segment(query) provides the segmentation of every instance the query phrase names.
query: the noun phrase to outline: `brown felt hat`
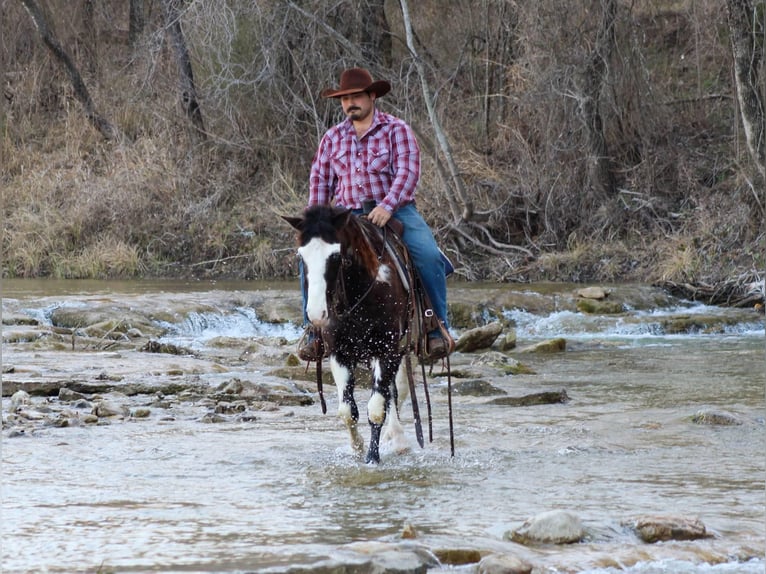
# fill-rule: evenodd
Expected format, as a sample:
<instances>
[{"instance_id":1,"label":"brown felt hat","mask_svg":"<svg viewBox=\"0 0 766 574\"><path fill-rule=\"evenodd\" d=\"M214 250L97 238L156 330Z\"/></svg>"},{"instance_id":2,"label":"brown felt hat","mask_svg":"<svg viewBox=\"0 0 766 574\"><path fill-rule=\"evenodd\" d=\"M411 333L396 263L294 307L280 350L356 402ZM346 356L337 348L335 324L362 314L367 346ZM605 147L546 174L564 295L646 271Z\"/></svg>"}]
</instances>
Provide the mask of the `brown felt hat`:
<instances>
[{"instance_id":1,"label":"brown felt hat","mask_svg":"<svg viewBox=\"0 0 766 574\"><path fill-rule=\"evenodd\" d=\"M338 98L345 95L362 92L371 92L376 94L376 97L382 97L390 91L391 87L390 82L383 80L373 81L372 77L366 69L360 68L351 68L343 71L340 77L340 85L337 89L331 88L327 88L320 93L322 98Z\"/></svg>"}]
</instances>

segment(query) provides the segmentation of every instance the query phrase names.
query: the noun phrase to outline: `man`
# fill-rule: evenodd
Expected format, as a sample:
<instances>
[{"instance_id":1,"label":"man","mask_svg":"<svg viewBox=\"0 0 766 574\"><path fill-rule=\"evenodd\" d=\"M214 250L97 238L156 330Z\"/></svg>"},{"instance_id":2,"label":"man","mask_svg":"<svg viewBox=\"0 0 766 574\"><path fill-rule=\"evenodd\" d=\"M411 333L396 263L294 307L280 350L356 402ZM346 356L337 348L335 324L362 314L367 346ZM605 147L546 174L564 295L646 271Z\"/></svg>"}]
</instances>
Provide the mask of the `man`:
<instances>
[{"instance_id":1,"label":"man","mask_svg":"<svg viewBox=\"0 0 766 574\"><path fill-rule=\"evenodd\" d=\"M402 240L407 246L436 315L448 331L446 275L453 269L437 245L433 234L415 206L415 192L420 174L420 151L411 127L402 120L376 109L376 99L389 93L391 86L386 80L374 81L367 69L353 68L341 72L339 88L324 89L320 97L339 99L346 119L328 130L321 140L311 167L308 205L327 204L334 200L335 204L362 213L365 202L374 201L376 206L366 215L371 222L382 228L393 217L403 224ZM454 349L454 341L444 339L439 329L429 332L427 351L429 358L433 360L447 356ZM313 338L310 330L300 343L299 354L303 360L317 360ZM303 286L303 270L301 266L301 282ZM304 310L306 301L304 288Z\"/></svg>"}]
</instances>

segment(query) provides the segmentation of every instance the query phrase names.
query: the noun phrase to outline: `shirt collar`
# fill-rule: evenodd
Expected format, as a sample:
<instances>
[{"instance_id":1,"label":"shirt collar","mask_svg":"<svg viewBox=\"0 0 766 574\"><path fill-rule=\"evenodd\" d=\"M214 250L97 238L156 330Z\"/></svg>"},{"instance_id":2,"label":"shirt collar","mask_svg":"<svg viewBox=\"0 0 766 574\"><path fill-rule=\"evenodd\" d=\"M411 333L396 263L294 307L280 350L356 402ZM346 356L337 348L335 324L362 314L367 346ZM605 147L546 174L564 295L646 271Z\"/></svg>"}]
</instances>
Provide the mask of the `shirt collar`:
<instances>
[{"instance_id":1,"label":"shirt collar","mask_svg":"<svg viewBox=\"0 0 766 574\"><path fill-rule=\"evenodd\" d=\"M387 115L375 108L373 110L373 120L369 128L366 133L370 133L380 125L387 123ZM351 133L355 133L352 121L348 118L346 118L343 123L345 124L345 129Z\"/></svg>"}]
</instances>

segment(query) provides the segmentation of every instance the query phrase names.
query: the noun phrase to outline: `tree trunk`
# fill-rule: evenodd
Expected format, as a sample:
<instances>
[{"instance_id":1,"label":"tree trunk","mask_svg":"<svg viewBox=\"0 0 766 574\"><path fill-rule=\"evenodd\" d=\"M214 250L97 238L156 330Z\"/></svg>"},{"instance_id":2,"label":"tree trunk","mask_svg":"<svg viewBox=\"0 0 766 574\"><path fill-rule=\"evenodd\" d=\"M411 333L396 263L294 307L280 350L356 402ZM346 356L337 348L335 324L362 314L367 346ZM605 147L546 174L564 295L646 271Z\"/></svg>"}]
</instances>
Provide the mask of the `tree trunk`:
<instances>
[{"instance_id":1,"label":"tree trunk","mask_svg":"<svg viewBox=\"0 0 766 574\"><path fill-rule=\"evenodd\" d=\"M599 105L601 94L608 72L608 63L614 43L614 23L616 15L616 0L601 0L602 8L602 16L594 48L589 57L582 78L581 93L579 99L580 115L585 127L588 150L588 164L589 180L593 189L602 196L611 196L614 191L614 180Z\"/></svg>"},{"instance_id":2,"label":"tree trunk","mask_svg":"<svg viewBox=\"0 0 766 574\"><path fill-rule=\"evenodd\" d=\"M144 0L130 0L129 9L129 34L128 34L130 49L135 53L139 41L144 32L145 24Z\"/></svg>"},{"instance_id":3,"label":"tree trunk","mask_svg":"<svg viewBox=\"0 0 766 574\"><path fill-rule=\"evenodd\" d=\"M764 107L765 96L763 85L759 80L759 69L763 52L764 37L759 38L762 46L758 47L758 29L763 36L766 25L763 7L757 15L750 0L727 0L728 18L733 54L736 90L747 147L758 171L766 179L766 117Z\"/></svg>"},{"instance_id":4,"label":"tree trunk","mask_svg":"<svg viewBox=\"0 0 766 574\"><path fill-rule=\"evenodd\" d=\"M360 44L362 48L364 58L389 70L392 63L392 41L390 29L384 8L385 0L369 0L369 5L360 19Z\"/></svg>"},{"instance_id":5,"label":"tree trunk","mask_svg":"<svg viewBox=\"0 0 766 574\"><path fill-rule=\"evenodd\" d=\"M57 38L54 30L49 24L48 17L39 3L35 0L21 0L22 4L29 14L33 21L43 42L53 55L64 67L71 81L76 99L80 102L89 121L102 135L106 139L110 140L119 137L119 132L109 121L99 114L79 71L69 54L63 48Z\"/></svg>"},{"instance_id":6,"label":"tree trunk","mask_svg":"<svg viewBox=\"0 0 766 574\"><path fill-rule=\"evenodd\" d=\"M426 76L425 68L415 48L407 0L399 0L402 12L406 35L407 46L413 57L421 82L423 95L429 115L438 143L449 169L451 178L462 204L462 211L454 195L448 188L446 193L453 216L464 221L470 221L474 216L473 204L469 197L464 185L462 177L455 162L449 142L443 130L435 110L433 100Z\"/></svg>"},{"instance_id":7,"label":"tree trunk","mask_svg":"<svg viewBox=\"0 0 766 574\"><path fill-rule=\"evenodd\" d=\"M181 25L181 13L179 7L181 0L162 0L166 23L166 28L171 40L174 50L178 67L182 108L195 129L196 135L202 139L207 139L196 90L190 56Z\"/></svg>"},{"instance_id":8,"label":"tree trunk","mask_svg":"<svg viewBox=\"0 0 766 574\"><path fill-rule=\"evenodd\" d=\"M83 11L83 24L84 32L85 52L87 60L86 66L91 78L98 78L98 51L97 33L95 23L94 0L84 0Z\"/></svg>"}]
</instances>

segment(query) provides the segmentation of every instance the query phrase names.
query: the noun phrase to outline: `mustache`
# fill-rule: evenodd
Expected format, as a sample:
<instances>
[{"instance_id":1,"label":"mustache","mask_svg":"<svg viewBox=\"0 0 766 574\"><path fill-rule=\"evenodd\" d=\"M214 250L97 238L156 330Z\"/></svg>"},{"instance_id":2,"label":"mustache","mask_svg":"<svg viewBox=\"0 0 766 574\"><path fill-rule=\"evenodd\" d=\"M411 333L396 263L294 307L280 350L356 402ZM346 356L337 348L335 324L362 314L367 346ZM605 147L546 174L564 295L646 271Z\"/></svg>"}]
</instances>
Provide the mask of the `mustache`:
<instances>
[{"instance_id":1,"label":"mustache","mask_svg":"<svg viewBox=\"0 0 766 574\"><path fill-rule=\"evenodd\" d=\"M349 107L346 111L348 113L354 111L361 111L361 108L356 106L351 106L353 107Z\"/></svg>"}]
</instances>

